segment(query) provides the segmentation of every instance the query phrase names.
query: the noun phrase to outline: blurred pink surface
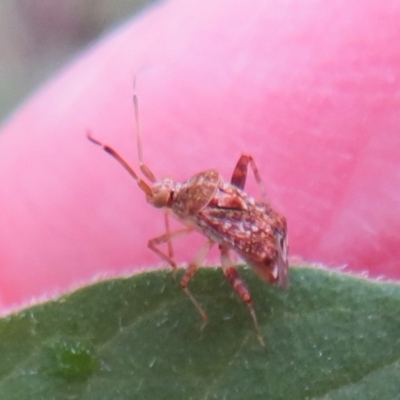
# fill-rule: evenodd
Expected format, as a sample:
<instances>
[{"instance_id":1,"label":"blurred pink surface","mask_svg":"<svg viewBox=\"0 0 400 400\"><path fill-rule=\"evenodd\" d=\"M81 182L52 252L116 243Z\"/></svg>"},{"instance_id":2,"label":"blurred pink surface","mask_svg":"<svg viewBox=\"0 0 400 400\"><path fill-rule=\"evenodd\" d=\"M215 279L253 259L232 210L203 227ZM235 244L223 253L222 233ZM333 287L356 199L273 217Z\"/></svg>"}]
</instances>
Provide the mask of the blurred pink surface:
<instances>
[{"instance_id":1,"label":"blurred pink surface","mask_svg":"<svg viewBox=\"0 0 400 400\"><path fill-rule=\"evenodd\" d=\"M0 297L3 309L42 295L63 291L77 283L89 281L99 273L133 272L140 267L157 265L161 262L146 246L147 240L163 232L163 214L149 206L131 178L116 162L86 140L85 130L116 148L137 168L131 83L136 74L146 161L158 178L166 175L182 181L201 170L216 167L228 181L240 153L249 152L254 156L274 207L288 217L291 254L333 267L347 265L346 271L368 271L370 276L400 279L400 9L397 1L370 1L349 3L344 1L283 2L251 0L245 3L225 0L198 2L175 0L156 7L114 32L57 77L21 108L4 127L0 139ZM177 242L177 260L189 261L202 241L190 236ZM257 195L254 179L249 177L248 191Z\"/></svg>"}]
</instances>

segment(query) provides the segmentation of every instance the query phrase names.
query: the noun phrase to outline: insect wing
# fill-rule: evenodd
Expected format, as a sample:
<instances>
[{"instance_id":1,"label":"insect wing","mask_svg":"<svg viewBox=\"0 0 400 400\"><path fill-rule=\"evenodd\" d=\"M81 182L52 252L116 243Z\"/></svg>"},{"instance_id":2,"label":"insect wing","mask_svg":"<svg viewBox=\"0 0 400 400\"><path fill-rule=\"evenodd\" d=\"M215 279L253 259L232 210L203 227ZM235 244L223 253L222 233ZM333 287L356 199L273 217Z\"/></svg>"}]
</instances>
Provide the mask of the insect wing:
<instances>
[{"instance_id":1,"label":"insect wing","mask_svg":"<svg viewBox=\"0 0 400 400\"><path fill-rule=\"evenodd\" d=\"M210 237L218 243L228 244L229 248L236 252L248 263L252 266L260 277L270 283L277 282L282 289L288 287L288 270L286 236L286 222L284 218L271 209L269 205L258 203L238 189L227 188L221 188L207 206L199 214L202 225L206 227Z\"/></svg>"},{"instance_id":2,"label":"insect wing","mask_svg":"<svg viewBox=\"0 0 400 400\"><path fill-rule=\"evenodd\" d=\"M287 253L288 255L288 246L289 248L287 236L285 231L283 236L278 242L278 250L279 248L278 255L277 263L278 271L278 282L279 286L283 289L287 289L289 285L289 275L288 277L289 271L288 258Z\"/></svg>"}]
</instances>

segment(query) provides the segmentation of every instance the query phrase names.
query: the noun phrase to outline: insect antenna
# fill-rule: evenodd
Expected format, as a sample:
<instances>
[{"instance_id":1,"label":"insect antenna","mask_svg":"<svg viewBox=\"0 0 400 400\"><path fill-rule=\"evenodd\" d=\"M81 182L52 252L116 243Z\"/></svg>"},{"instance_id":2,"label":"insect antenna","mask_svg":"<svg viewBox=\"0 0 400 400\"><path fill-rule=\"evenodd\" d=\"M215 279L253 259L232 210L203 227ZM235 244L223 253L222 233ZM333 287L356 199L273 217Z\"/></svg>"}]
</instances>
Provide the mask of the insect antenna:
<instances>
[{"instance_id":1,"label":"insect antenna","mask_svg":"<svg viewBox=\"0 0 400 400\"><path fill-rule=\"evenodd\" d=\"M152 197L153 195L152 191L148 184L144 181L138 177L138 176L135 172L125 160L111 147L107 145L92 137L90 132L88 130L87 134L87 138L93 143L103 148L103 150L109 154L121 164L134 179L137 183L140 188L147 196Z\"/></svg>"},{"instance_id":2,"label":"insect antenna","mask_svg":"<svg viewBox=\"0 0 400 400\"><path fill-rule=\"evenodd\" d=\"M152 182L156 182L156 179L150 168L145 165L143 161L143 157L142 142L140 125L139 118L139 111L138 98L136 92L136 77L134 77L133 86L133 101L135 117L137 143L138 156L140 169L144 176Z\"/></svg>"},{"instance_id":3,"label":"insect antenna","mask_svg":"<svg viewBox=\"0 0 400 400\"><path fill-rule=\"evenodd\" d=\"M141 132L139 118L139 113L138 98L136 92L136 77L134 77L133 86L133 102L134 108L135 120L137 143L137 149L138 153L139 165L140 169L143 174L149 181L153 183L157 181L155 177L150 168L145 165L143 161L143 154ZM136 181L141 190L145 192L148 197L153 197L153 193L149 185L139 177L126 161L113 148L106 144L94 138L88 130L87 134L87 138L93 143L103 148L103 150L109 154L121 164Z\"/></svg>"}]
</instances>

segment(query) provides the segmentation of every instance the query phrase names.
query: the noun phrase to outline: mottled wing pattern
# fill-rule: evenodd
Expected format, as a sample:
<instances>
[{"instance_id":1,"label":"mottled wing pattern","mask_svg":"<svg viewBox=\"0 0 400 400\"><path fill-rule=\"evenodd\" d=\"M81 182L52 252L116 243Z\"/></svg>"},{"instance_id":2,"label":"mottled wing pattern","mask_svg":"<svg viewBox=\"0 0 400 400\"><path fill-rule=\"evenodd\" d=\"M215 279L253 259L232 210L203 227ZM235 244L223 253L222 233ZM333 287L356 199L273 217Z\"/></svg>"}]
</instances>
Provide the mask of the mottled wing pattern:
<instances>
[{"instance_id":1,"label":"mottled wing pattern","mask_svg":"<svg viewBox=\"0 0 400 400\"><path fill-rule=\"evenodd\" d=\"M286 220L272 209L269 205L257 202L251 197L229 184L224 184L215 195L206 208L201 211L199 216L202 222L203 227L207 229L210 236L219 238L251 265L261 277L270 282L278 281L279 285L283 288L287 287L287 280L286 239Z\"/></svg>"},{"instance_id":2,"label":"mottled wing pattern","mask_svg":"<svg viewBox=\"0 0 400 400\"><path fill-rule=\"evenodd\" d=\"M267 247L266 244L275 242L275 234L271 227L272 219L263 211L255 209L248 211L215 207L208 207L202 211L201 214L202 219L207 225L211 229L226 242L232 247L243 253L251 254L261 260L269 257L274 259L275 255L274 246Z\"/></svg>"}]
</instances>

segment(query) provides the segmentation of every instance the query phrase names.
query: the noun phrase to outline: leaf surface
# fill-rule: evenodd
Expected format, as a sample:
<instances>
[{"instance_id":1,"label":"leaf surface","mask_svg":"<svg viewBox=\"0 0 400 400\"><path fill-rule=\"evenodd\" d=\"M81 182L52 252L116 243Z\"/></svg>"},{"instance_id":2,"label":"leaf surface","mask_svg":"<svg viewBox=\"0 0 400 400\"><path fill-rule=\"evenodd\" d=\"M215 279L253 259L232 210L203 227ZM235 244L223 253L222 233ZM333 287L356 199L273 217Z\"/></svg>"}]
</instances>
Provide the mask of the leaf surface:
<instances>
[{"instance_id":1,"label":"leaf surface","mask_svg":"<svg viewBox=\"0 0 400 400\"><path fill-rule=\"evenodd\" d=\"M200 318L170 272L164 270L139 274L129 278L103 281L52 301L29 308L0 320L0 400L49 399L111 399L115 400L134 399L292 399L364 399L400 399L400 288L399 284L377 283L336 273L308 268L291 268L291 288L284 292L259 280L251 270L241 268L240 272L250 289L266 346L265 350L260 346L247 308L238 298L224 278L220 269L202 268L191 283L190 289L209 314L209 324L202 331Z\"/></svg>"}]
</instances>

